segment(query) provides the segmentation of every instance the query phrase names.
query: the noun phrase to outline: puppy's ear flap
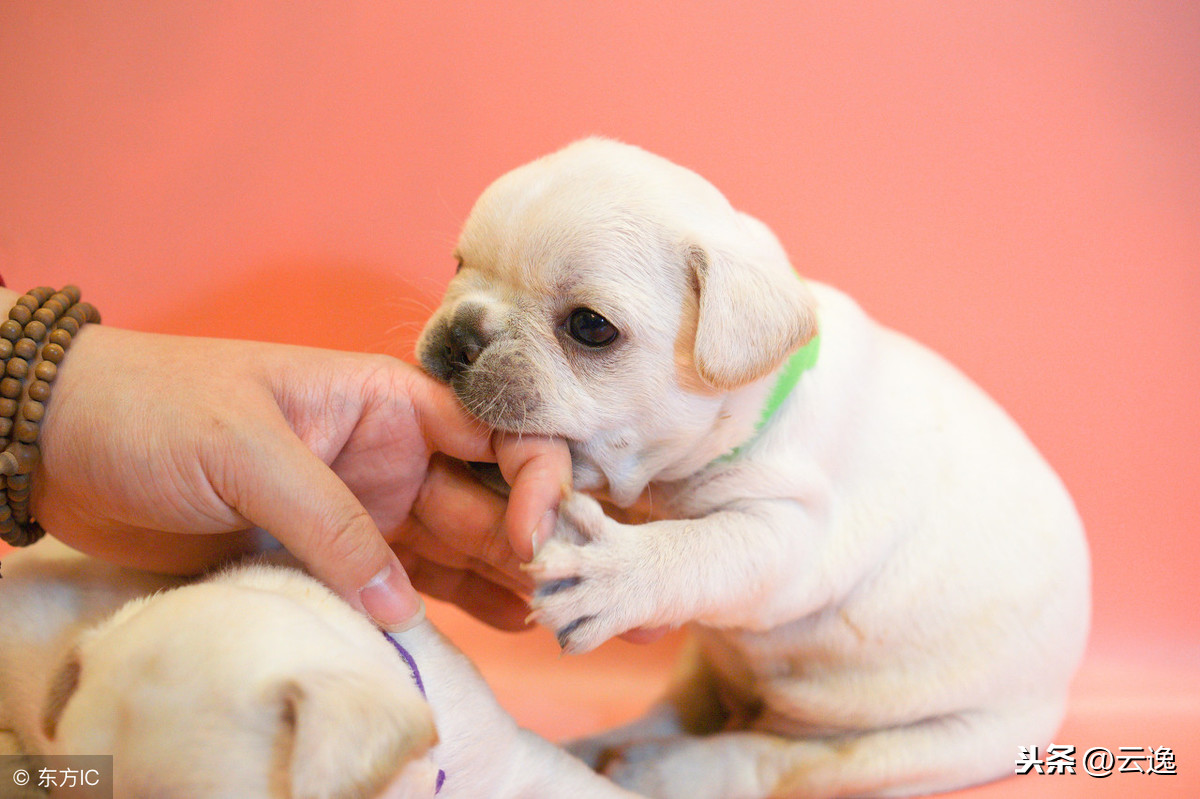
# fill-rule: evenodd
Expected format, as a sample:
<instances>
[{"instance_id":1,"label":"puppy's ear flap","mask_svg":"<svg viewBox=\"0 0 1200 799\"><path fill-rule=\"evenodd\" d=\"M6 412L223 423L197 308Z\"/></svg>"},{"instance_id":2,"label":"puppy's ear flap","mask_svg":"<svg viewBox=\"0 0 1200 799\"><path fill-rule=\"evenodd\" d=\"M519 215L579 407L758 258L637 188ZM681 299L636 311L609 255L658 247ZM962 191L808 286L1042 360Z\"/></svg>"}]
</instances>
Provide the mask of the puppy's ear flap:
<instances>
[{"instance_id":1,"label":"puppy's ear flap","mask_svg":"<svg viewBox=\"0 0 1200 799\"><path fill-rule=\"evenodd\" d=\"M78 688L81 670L79 653L73 650L66 660L52 679L43 709L41 721L42 732L49 741L55 739L59 722L66 707Z\"/></svg>"},{"instance_id":2,"label":"puppy's ear flap","mask_svg":"<svg viewBox=\"0 0 1200 799\"><path fill-rule=\"evenodd\" d=\"M273 782L294 799L353 799L378 795L402 766L426 753L437 741L431 708L413 685L367 673L314 671L287 680L274 693L283 721L276 741Z\"/></svg>"},{"instance_id":3,"label":"puppy's ear flap","mask_svg":"<svg viewBox=\"0 0 1200 799\"><path fill-rule=\"evenodd\" d=\"M757 253L747 256L693 244L686 246L686 258L698 290L698 314L693 355L697 373L706 385L719 390L731 390L763 377L778 367L790 354L810 340L817 332L815 301L802 280L792 270L782 253ZM783 263L768 262L778 257Z\"/></svg>"}]
</instances>

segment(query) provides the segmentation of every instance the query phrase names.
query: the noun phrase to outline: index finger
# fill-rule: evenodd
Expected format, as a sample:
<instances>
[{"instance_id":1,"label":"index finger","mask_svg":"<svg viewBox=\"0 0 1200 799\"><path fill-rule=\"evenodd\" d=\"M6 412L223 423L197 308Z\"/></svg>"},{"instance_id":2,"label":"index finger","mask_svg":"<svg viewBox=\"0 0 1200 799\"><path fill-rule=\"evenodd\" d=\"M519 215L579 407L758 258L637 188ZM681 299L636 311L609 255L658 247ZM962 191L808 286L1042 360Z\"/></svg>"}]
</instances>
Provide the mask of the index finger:
<instances>
[{"instance_id":1,"label":"index finger","mask_svg":"<svg viewBox=\"0 0 1200 799\"><path fill-rule=\"evenodd\" d=\"M502 474L511 487L505 517L504 530L515 553L524 561L531 560L536 550L553 532L560 501L571 485L571 463L569 450L565 441L546 437L514 434L497 431L492 435L492 443Z\"/></svg>"}]
</instances>

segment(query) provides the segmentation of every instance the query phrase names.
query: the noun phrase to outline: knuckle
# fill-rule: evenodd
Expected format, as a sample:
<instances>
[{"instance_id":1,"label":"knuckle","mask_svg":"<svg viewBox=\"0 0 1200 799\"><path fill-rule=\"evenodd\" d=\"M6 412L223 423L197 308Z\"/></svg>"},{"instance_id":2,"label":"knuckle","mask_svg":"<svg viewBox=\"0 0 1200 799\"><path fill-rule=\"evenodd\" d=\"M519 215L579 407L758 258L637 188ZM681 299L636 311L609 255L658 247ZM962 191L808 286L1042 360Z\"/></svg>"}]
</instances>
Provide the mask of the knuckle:
<instances>
[{"instance_id":1,"label":"knuckle","mask_svg":"<svg viewBox=\"0 0 1200 799\"><path fill-rule=\"evenodd\" d=\"M481 558L485 563L500 566L514 563L517 559L508 540L497 530L490 535L485 536L482 545Z\"/></svg>"},{"instance_id":2,"label":"knuckle","mask_svg":"<svg viewBox=\"0 0 1200 799\"><path fill-rule=\"evenodd\" d=\"M373 536L374 524L368 512L360 507L324 516L322 524L312 531L311 549L322 562L332 564L342 564L357 570L371 565L380 547L374 546Z\"/></svg>"}]
</instances>

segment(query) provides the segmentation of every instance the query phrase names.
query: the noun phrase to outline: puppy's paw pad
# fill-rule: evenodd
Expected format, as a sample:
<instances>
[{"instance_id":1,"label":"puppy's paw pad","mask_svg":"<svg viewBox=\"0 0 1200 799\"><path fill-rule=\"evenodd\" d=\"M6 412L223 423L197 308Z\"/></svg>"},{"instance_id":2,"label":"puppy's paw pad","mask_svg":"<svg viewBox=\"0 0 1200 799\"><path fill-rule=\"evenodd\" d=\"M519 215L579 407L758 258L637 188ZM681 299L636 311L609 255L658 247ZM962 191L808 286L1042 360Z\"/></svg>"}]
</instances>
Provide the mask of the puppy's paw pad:
<instances>
[{"instance_id":1,"label":"puppy's paw pad","mask_svg":"<svg viewBox=\"0 0 1200 799\"><path fill-rule=\"evenodd\" d=\"M531 602L536 620L554 632L564 652L579 653L591 650L610 638L633 628L647 625L656 577L645 569L656 562L646 554L641 528L621 524L607 517L599 503L586 495L573 494L564 499L559 511L559 531L542 546L527 570L537 584Z\"/></svg>"},{"instance_id":2,"label":"puppy's paw pad","mask_svg":"<svg viewBox=\"0 0 1200 799\"><path fill-rule=\"evenodd\" d=\"M588 581L561 580L558 585L571 587L561 587L556 591L549 593L540 590L535 593L532 603L533 611L530 618L553 631L562 650L567 654L578 654L592 650L610 638L624 631L620 613L614 613L613 600L604 596L595 583Z\"/></svg>"},{"instance_id":3,"label":"puppy's paw pad","mask_svg":"<svg viewBox=\"0 0 1200 799\"><path fill-rule=\"evenodd\" d=\"M541 583L537 587L535 593L535 598L545 598L577 586L582 582L583 578L577 575Z\"/></svg>"},{"instance_id":4,"label":"puppy's paw pad","mask_svg":"<svg viewBox=\"0 0 1200 799\"><path fill-rule=\"evenodd\" d=\"M593 616L585 616L574 619L556 632L556 639L564 653L572 654L579 653L595 647L596 643L584 649L586 639L583 633L583 628L596 617Z\"/></svg>"}]
</instances>

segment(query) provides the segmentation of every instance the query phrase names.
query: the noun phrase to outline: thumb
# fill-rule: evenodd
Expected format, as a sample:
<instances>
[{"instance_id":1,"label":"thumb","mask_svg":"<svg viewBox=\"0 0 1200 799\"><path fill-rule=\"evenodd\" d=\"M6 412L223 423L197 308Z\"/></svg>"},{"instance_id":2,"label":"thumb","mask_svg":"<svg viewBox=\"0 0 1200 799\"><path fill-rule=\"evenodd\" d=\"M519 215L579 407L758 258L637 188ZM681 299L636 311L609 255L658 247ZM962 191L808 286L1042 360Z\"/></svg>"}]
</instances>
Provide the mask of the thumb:
<instances>
[{"instance_id":1,"label":"thumb","mask_svg":"<svg viewBox=\"0 0 1200 799\"><path fill-rule=\"evenodd\" d=\"M305 446L288 426L281 424L279 428L265 431L244 444L239 462L247 468L224 469L230 483L217 489L244 518L272 534L316 576L357 609L369 615L379 626L394 631L408 627L422 610L422 603L394 552L389 547L369 513L340 478Z\"/></svg>"}]
</instances>

